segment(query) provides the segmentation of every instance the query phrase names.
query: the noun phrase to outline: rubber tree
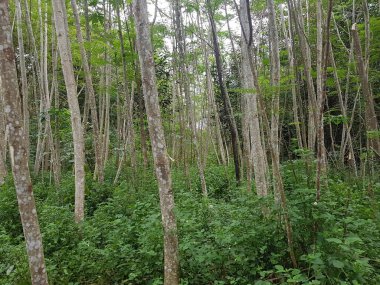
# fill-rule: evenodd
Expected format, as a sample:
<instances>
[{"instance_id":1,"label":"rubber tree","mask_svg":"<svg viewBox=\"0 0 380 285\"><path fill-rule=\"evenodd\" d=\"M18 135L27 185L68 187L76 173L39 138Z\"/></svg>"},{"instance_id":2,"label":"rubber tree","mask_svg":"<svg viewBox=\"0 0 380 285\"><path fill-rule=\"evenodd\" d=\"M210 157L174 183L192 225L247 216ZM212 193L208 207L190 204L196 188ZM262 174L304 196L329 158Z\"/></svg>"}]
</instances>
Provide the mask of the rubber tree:
<instances>
[{"instance_id":1,"label":"rubber tree","mask_svg":"<svg viewBox=\"0 0 380 285\"><path fill-rule=\"evenodd\" d=\"M149 132L151 143L156 177L158 182L162 220L164 233L164 285L175 285L179 284L179 267L178 244L177 229L176 220L174 212L174 197L172 189L172 182L169 161L160 112L158 93L153 55L153 49L151 39L150 26L148 19L147 5L146 0L135 0L133 4L133 10L135 21L136 38L137 48L141 70L142 83L145 103L145 107L147 115Z\"/></svg>"},{"instance_id":2,"label":"rubber tree","mask_svg":"<svg viewBox=\"0 0 380 285\"><path fill-rule=\"evenodd\" d=\"M3 97L4 106L3 110L5 114L6 131L9 148L9 154L17 197L18 204L26 246L29 263L32 285L44 285L48 284L48 279L44 259L42 241L33 192L28 161L27 141L25 137L21 104L17 74L14 49L12 41L12 31L9 19L8 5L8 1L0 1L0 40L0 90Z\"/></svg>"},{"instance_id":3,"label":"rubber tree","mask_svg":"<svg viewBox=\"0 0 380 285\"><path fill-rule=\"evenodd\" d=\"M65 2L62 0L52 0L56 31L57 33L57 40L61 61L63 74L66 87L68 102L70 111L72 134L73 134L74 152L75 176L75 219L77 223L84 219L84 202L85 180L85 175L84 166L85 162L84 151L84 147L83 128L81 122L81 118L77 94L77 88L72 61L71 47L68 32L67 16Z\"/></svg>"}]
</instances>

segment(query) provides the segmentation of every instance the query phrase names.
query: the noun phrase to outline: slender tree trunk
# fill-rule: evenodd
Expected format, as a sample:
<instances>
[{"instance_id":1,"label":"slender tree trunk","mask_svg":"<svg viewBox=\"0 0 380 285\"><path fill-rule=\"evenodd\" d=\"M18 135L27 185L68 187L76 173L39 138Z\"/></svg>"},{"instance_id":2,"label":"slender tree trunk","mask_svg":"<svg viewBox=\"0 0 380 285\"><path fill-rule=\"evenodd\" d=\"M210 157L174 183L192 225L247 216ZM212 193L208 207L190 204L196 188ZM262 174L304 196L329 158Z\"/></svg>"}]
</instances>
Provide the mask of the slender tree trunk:
<instances>
[{"instance_id":1,"label":"slender tree trunk","mask_svg":"<svg viewBox=\"0 0 380 285\"><path fill-rule=\"evenodd\" d=\"M223 165L227 165L226 153L223 142L222 135L222 131L220 119L218 109L216 104L214 91L212 79L211 69L208 57L209 57L209 53L206 46L204 46L206 73L206 77L207 85L206 87L209 100L211 107L211 111L209 112L212 112L214 116L215 126L215 130L220 153L221 159Z\"/></svg>"},{"instance_id":2,"label":"slender tree trunk","mask_svg":"<svg viewBox=\"0 0 380 285\"><path fill-rule=\"evenodd\" d=\"M31 20L30 18L31 16L29 9L29 5L27 0L24 1L25 11L25 15L28 33L31 45L33 57L33 63L37 79L39 91L40 109L40 114L45 110L43 105L45 101L45 91L42 73L42 69L41 65L39 61L39 57L37 49L36 42L33 31ZM43 126L41 120L38 120L38 128L36 154L33 173L38 174L42 162L42 158L44 150L42 135L43 133ZM41 32L43 31L42 24L42 20L41 18L40 25ZM43 43L43 36L40 35L41 39L41 43Z\"/></svg>"},{"instance_id":3,"label":"slender tree trunk","mask_svg":"<svg viewBox=\"0 0 380 285\"><path fill-rule=\"evenodd\" d=\"M28 85L26 73L25 57L23 37L22 22L22 13L20 0L16 0L16 14L17 30L20 60L21 85L22 104L23 116L23 124L25 135L27 149L28 153L30 148L29 135L29 120L28 97ZM29 158L29 152L28 155Z\"/></svg>"},{"instance_id":4,"label":"slender tree trunk","mask_svg":"<svg viewBox=\"0 0 380 285\"><path fill-rule=\"evenodd\" d=\"M51 162L55 183L57 185L59 185L61 176L61 162L59 149L59 143L60 141L58 131L58 126L59 122L58 120L58 116L55 116L54 123L54 129L51 128L50 120L51 118L49 114L49 122L48 126L50 127L49 132L50 130L51 144L51 154L52 158ZM54 106L55 110L59 110L59 101L58 82L57 78L58 54L55 32L53 28L52 33L52 78L50 100L50 104L54 97Z\"/></svg>"},{"instance_id":5,"label":"slender tree trunk","mask_svg":"<svg viewBox=\"0 0 380 285\"><path fill-rule=\"evenodd\" d=\"M308 148L314 152L315 146L317 127L317 105L316 94L314 86L314 82L312 77L311 54L310 48L304 27L303 19L303 15L300 8L299 4L295 4L294 0L288 0L289 16L293 19L296 30L299 37L299 41L302 57L304 64L304 72L306 79L308 94Z\"/></svg>"},{"instance_id":6,"label":"slender tree trunk","mask_svg":"<svg viewBox=\"0 0 380 285\"><path fill-rule=\"evenodd\" d=\"M213 12L211 6L210 0L206 1L208 15L211 27L214 53L216 63L218 79L219 86L223 99L224 107L228 118L227 119L231 135L232 146L234 161L235 171L235 175L237 183L240 183L240 172L239 151L240 145L239 141L237 128L229 96L227 90L226 84L224 80L223 69L221 54L219 44Z\"/></svg>"},{"instance_id":7,"label":"slender tree trunk","mask_svg":"<svg viewBox=\"0 0 380 285\"><path fill-rule=\"evenodd\" d=\"M280 157L279 134L279 130L280 126L279 123L280 101L280 59L278 37L278 33L276 19L276 15L273 0L267 0L269 15L269 31L270 53L271 75L271 84L273 88L271 116L271 141L274 160L272 158L272 168L274 169L280 166ZM274 185L275 195L279 195L279 187L280 189L279 180L282 177L275 176L276 172L273 172Z\"/></svg>"},{"instance_id":8,"label":"slender tree trunk","mask_svg":"<svg viewBox=\"0 0 380 285\"><path fill-rule=\"evenodd\" d=\"M0 32L0 73L1 81L0 90L4 97L4 111L6 119L7 135L9 142L9 150L13 176L16 190L19 209L26 245L29 262L29 268L33 285L43 285L48 284L48 279L46 271L42 241L32 188L28 163L28 154L23 125L23 118L21 108L21 100L19 92L14 50L12 40L12 33L9 18L8 5L8 1L0 1Z\"/></svg>"},{"instance_id":9,"label":"slender tree trunk","mask_svg":"<svg viewBox=\"0 0 380 285\"><path fill-rule=\"evenodd\" d=\"M316 178L317 196L317 202L320 196L320 185L321 175L324 175L326 172L326 164L323 160L322 153L325 151L324 140L323 109L324 99L323 74L324 76L323 67L323 29L322 0L317 0L316 5L317 23L317 27L316 31L317 35L316 54L317 52L316 61L316 67L317 77L316 81L317 91L317 98L318 110L317 115L318 119L317 124L317 172Z\"/></svg>"},{"instance_id":10,"label":"slender tree trunk","mask_svg":"<svg viewBox=\"0 0 380 285\"><path fill-rule=\"evenodd\" d=\"M118 179L122 169L123 164L126 159L127 152L128 150L128 145L131 153L133 152L135 147L134 140L134 130L132 134L131 129L134 125L131 126L132 122L129 120L127 120L127 115L128 111L131 115L133 112L133 108L135 84L132 81L132 86L130 99L129 106L127 104L125 100L124 103L124 110L123 119L122 134L123 148L122 155L119 161L117 172L114 180L114 184L116 183ZM136 161L133 160L134 156L132 154L131 157L131 163L134 171L136 165ZM133 180L134 178L134 173L132 178ZM129 141L130 143L131 141L130 146L129 145Z\"/></svg>"},{"instance_id":11,"label":"slender tree trunk","mask_svg":"<svg viewBox=\"0 0 380 285\"><path fill-rule=\"evenodd\" d=\"M192 140L194 145L196 156L197 163L201 185L202 192L204 196L207 196L207 188L205 179L203 163L202 163L196 128L195 112L190 93L189 86L188 69L186 61L186 57L185 40L183 37L182 21L180 4L179 0L174 1L175 26L176 40L178 51L178 70L177 77L179 77L180 85L180 90L182 89L184 93L185 97L186 104L190 128L192 133Z\"/></svg>"},{"instance_id":12,"label":"slender tree trunk","mask_svg":"<svg viewBox=\"0 0 380 285\"><path fill-rule=\"evenodd\" d=\"M229 38L231 45L233 55L234 55L238 54L236 52L235 45L233 40L231 28L228 12L227 5L227 1L225 0L223 2L224 9L226 20L227 27Z\"/></svg>"},{"instance_id":13,"label":"slender tree trunk","mask_svg":"<svg viewBox=\"0 0 380 285\"><path fill-rule=\"evenodd\" d=\"M84 142L80 111L77 96L77 85L75 79L72 61L71 48L68 33L67 15L64 0L52 0L57 36L58 47L60 52L62 68L67 92L69 106L71 114L71 124L73 136L74 150L75 176L75 218L76 222L81 222L84 218L84 201L85 179L85 175L84 166L85 162L84 151Z\"/></svg>"},{"instance_id":14,"label":"slender tree trunk","mask_svg":"<svg viewBox=\"0 0 380 285\"><path fill-rule=\"evenodd\" d=\"M368 144L368 148L376 152L379 157L380 153L380 139L378 135L378 123L374 107L375 104L372 92L368 78L368 68L365 63L363 56L356 24L353 25L351 30L353 39L354 52L356 59L356 64L359 77L361 83L361 87L365 102L365 118Z\"/></svg>"},{"instance_id":15,"label":"slender tree trunk","mask_svg":"<svg viewBox=\"0 0 380 285\"><path fill-rule=\"evenodd\" d=\"M112 81L112 76L111 53L111 45L109 40L106 41L105 56L105 62L106 62L104 70L105 70L105 95L103 103L103 115L104 113L102 124L103 124L102 141L102 168L97 170L104 172L105 167L109 157L110 130L110 97ZM105 19L104 22L104 31L107 36L110 34L111 26L111 4L104 0L103 2ZM104 182L101 179L100 182Z\"/></svg>"},{"instance_id":16,"label":"slender tree trunk","mask_svg":"<svg viewBox=\"0 0 380 285\"><path fill-rule=\"evenodd\" d=\"M242 70L241 74L242 78L242 86L246 93L242 94L246 99L246 108L245 112L248 117L250 133L251 149L251 154L255 179L255 184L258 195L264 196L268 195L267 173L267 166L264 148L262 144L262 140L259 116L257 93L252 90L258 90L254 80L251 44L252 44L252 32L249 17L249 11L246 0L240 0L240 17L242 33L242 46L241 50L242 54Z\"/></svg>"},{"instance_id":17,"label":"slender tree trunk","mask_svg":"<svg viewBox=\"0 0 380 285\"><path fill-rule=\"evenodd\" d=\"M92 125L93 133L93 142L95 153L95 159L98 171L97 175L99 180L103 182L104 176L103 168L98 166L103 165L102 161L102 157L100 151L99 123L97 110L95 93L93 85L92 76L87 54L84 45L83 37L81 29L80 19L78 11L77 4L76 0L71 0L71 4L75 20L76 30L76 35L80 50L85 77L86 89L89 107L90 109Z\"/></svg>"},{"instance_id":18,"label":"slender tree trunk","mask_svg":"<svg viewBox=\"0 0 380 285\"><path fill-rule=\"evenodd\" d=\"M372 34L371 36L370 23L370 17L369 12L368 1L367 0L363 0L362 2L363 12L364 23L365 33L365 43L363 59L366 67L368 73L370 55L370 45Z\"/></svg>"},{"instance_id":19,"label":"slender tree trunk","mask_svg":"<svg viewBox=\"0 0 380 285\"><path fill-rule=\"evenodd\" d=\"M38 62L38 68L39 66L38 73L40 74L41 80L40 85L41 83L40 89L44 91L40 93L40 117L45 114L46 110L45 103L46 105L46 84L44 70L44 41L42 19L42 7L41 0L37 0L38 15L39 47L40 45L39 52L39 57L36 57L36 62ZM46 142L45 131L44 126L42 118L39 123L37 148L35 164L35 174L38 174L40 170L44 171L44 158L46 151L45 152Z\"/></svg>"},{"instance_id":20,"label":"slender tree trunk","mask_svg":"<svg viewBox=\"0 0 380 285\"><path fill-rule=\"evenodd\" d=\"M6 157L6 146L5 125L4 104L3 92L0 92L0 187L4 182L6 175L7 177ZM1 77L0 75L0 87L1 85Z\"/></svg>"},{"instance_id":21,"label":"slender tree trunk","mask_svg":"<svg viewBox=\"0 0 380 285\"><path fill-rule=\"evenodd\" d=\"M137 162L136 164L135 137L135 132L133 122L133 116L134 92L129 92L127 73L127 68L126 53L124 45L124 39L120 16L119 6L118 4L116 9L118 26L118 32L121 48L122 59L123 67L123 86L124 100L123 125L128 129L122 132L129 134L124 137L123 145L129 144L132 168L136 171Z\"/></svg>"},{"instance_id":22,"label":"slender tree trunk","mask_svg":"<svg viewBox=\"0 0 380 285\"><path fill-rule=\"evenodd\" d=\"M37 166L41 163L42 167L41 166L42 170L46 169L50 166L50 171L53 172L55 184L58 185L60 178L60 162L56 152L55 147L51 125L51 120L50 111L52 100L52 87L49 92L49 83L48 60L48 24L47 9L48 4L46 1L43 16L43 35L42 40L43 40L41 56L42 56L41 63L41 70L43 86L44 91L41 95L45 97L41 97L41 103L40 105L45 119L42 127L42 121L41 124L41 129L43 132L42 136L41 151L39 155ZM53 61L53 77L55 74L56 63L55 60L55 55L56 54L52 53ZM49 161L49 154L50 156L50 164ZM49 149L50 153L47 153Z\"/></svg>"},{"instance_id":23,"label":"slender tree trunk","mask_svg":"<svg viewBox=\"0 0 380 285\"><path fill-rule=\"evenodd\" d=\"M148 118L148 123L157 180L159 187L160 201L164 234L164 285L175 285L179 284L179 266L178 245L177 228L174 210L174 198L172 188L171 174L162 124L159 105L152 45L148 19L147 5L146 0L136 0L133 6L137 41L137 45L142 75L143 89L145 101L145 105Z\"/></svg>"},{"instance_id":24,"label":"slender tree trunk","mask_svg":"<svg viewBox=\"0 0 380 285\"><path fill-rule=\"evenodd\" d=\"M355 157L353 147L353 142L348 122L346 120L348 120L347 108L346 107L343 98L342 90L339 77L337 72L337 68L336 64L331 43L330 44L330 58L333 69L334 79L336 84L338 95L340 108L345 121L343 123L343 129L345 134L342 138L342 142L346 141L348 145L348 156L349 160L348 161L352 169L354 170L355 176L357 176L357 169ZM343 166L344 163L346 144L342 143L341 162Z\"/></svg>"},{"instance_id":25,"label":"slender tree trunk","mask_svg":"<svg viewBox=\"0 0 380 285\"><path fill-rule=\"evenodd\" d=\"M143 94L141 88L141 82L137 82L137 94L139 110L139 119L140 133L141 145L143 156L143 163L145 169L147 167L149 162L148 157L147 137L144 119L146 118L145 112ZM174 154L173 157L175 157Z\"/></svg>"},{"instance_id":26,"label":"slender tree trunk","mask_svg":"<svg viewBox=\"0 0 380 285\"><path fill-rule=\"evenodd\" d=\"M289 68L291 80L290 79L291 84L292 94L293 118L295 124L297 140L299 149L303 149L303 144L300 125L301 123L299 119L298 110L299 106L297 98L296 81L296 73L294 60L293 43L293 39L292 34L290 30L290 21L288 16L289 29L286 28L286 23L282 6L281 9L281 20L283 32L285 38L286 46L288 52L289 62Z\"/></svg>"},{"instance_id":27,"label":"slender tree trunk","mask_svg":"<svg viewBox=\"0 0 380 285\"><path fill-rule=\"evenodd\" d=\"M219 114L218 108L216 104L215 95L213 85L211 70L211 65L209 60L210 54L210 50L205 40L202 40L202 46L204 57L204 64L206 68L206 89L208 105L209 109L207 112L209 117L214 116L214 130L218 146L219 146L219 152L222 164L226 166L227 164L227 156L222 137L222 129ZM200 31L203 31L203 24L202 19L200 13L197 13L197 25ZM212 33L208 31L209 36L212 41ZM209 125L211 125L211 118L208 122ZM219 157L218 160L219 163Z\"/></svg>"}]
</instances>

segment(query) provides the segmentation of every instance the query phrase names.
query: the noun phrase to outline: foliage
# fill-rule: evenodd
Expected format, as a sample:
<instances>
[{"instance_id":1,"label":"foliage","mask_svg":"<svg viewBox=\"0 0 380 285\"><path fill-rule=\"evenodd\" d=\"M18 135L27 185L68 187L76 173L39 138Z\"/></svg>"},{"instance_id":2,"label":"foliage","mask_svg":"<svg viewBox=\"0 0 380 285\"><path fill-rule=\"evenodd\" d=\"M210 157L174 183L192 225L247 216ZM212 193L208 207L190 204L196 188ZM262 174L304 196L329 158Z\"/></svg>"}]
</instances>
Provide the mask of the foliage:
<instances>
[{"instance_id":1,"label":"foliage","mask_svg":"<svg viewBox=\"0 0 380 285\"><path fill-rule=\"evenodd\" d=\"M173 173L180 246L182 284L378 284L380 280L380 247L379 204L367 191L370 181L354 180L343 180L344 174L336 173L330 177L329 188L323 190L322 200L318 204L314 204L315 190L308 187L308 177L304 159L282 165L294 234L294 241L300 265L297 269L291 268L280 210L271 197L260 199L236 186L233 180L233 169L211 165L205 173L210 195L208 199L202 197L199 182L194 183L191 190L187 188L185 177L180 169L174 169ZM48 273L52 284L162 284L163 250L162 232L157 187L153 176L140 171L136 181L143 180L142 184L123 181L115 187L109 179L102 186L87 178L87 217L82 225L75 224L73 217L73 177L68 172L58 189L41 181L36 181L34 188L45 250ZM0 284L29 284L29 276L22 231L18 221L17 203L11 181L7 181L0 191L0 242ZM380 196L380 184L372 184L371 195ZM197 181L197 170L191 169L191 181ZM110 167L108 175L116 171Z\"/></svg>"}]
</instances>

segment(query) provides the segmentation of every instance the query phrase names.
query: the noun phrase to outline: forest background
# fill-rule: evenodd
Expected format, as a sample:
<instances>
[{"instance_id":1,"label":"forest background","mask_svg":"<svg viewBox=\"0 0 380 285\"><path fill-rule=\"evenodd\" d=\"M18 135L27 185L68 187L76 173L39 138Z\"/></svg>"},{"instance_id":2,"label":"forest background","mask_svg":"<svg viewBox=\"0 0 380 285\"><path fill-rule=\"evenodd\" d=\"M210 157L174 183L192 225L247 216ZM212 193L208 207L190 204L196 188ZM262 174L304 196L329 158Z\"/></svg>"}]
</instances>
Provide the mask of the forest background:
<instances>
[{"instance_id":1,"label":"forest background","mask_svg":"<svg viewBox=\"0 0 380 285\"><path fill-rule=\"evenodd\" d=\"M22 0L4 1L0 2L0 182L0 284L9 284L347 284L380 284L379 160L380 152L380 2L376 0L254 0L173 0L169 1L91 0Z\"/></svg>"}]
</instances>

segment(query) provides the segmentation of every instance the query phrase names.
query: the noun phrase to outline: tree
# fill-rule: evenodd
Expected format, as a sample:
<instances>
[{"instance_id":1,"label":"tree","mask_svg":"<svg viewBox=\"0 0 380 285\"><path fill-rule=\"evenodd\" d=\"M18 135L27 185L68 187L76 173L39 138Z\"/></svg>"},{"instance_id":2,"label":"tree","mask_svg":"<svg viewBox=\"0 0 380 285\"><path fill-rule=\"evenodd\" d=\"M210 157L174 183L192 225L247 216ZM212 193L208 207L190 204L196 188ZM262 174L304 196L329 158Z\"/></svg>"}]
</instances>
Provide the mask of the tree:
<instances>
[{"instance_id":1,"label":"tree","mask_svg":"<svg viewBox=\"0 0 380 285\"><path fill-rule=\"evenodd\" d=\"M353 40L354 53L355 55L357 65L357 69L365 102L365 125L367 133L368 144L368 148L374 151L380 156L380 140L378 132L379 132L377 117L376 115L374 106L375 106L374 100L371 88L369 83L368 76L368 67L365 62L363 58L362 51L361 47L356 23L354 23L351 29Z\"/></svg>"},{"instance_id":2,"label":"tree","mask_svg":"<svg viewBox=\"0 0 380 285\"><path fill-rule=\"evenodd\" d=\"M258 88L257 83L254 82L257 77L254 73L252 50L252 27L249 8L246 0L240 0L240 16L242 36L241 45L242 61L241 66L242 86L244 91L243 95L245 99L245 116L247 116L249 127L249 137L251 153L245 154L250 156L253 162L253 167L255 179L256 190L259 196L266 196L268 193L267 166L264 147L263 148L260 126L258 103Z\"/></svg>"},{"instance_id":3,"label":"tree","mask_svg":"<svg viewBox=\"0 0 380 285\"><path fill-rule=\"evenodd\" d=\"M12 34L9 20L8 1L0 1L0 32L0 73L1 81L0 90L3 95L4 105L4 110L6 121L6 126L10 157L19 210L24 234L29 262L29 268L33 285L43 285L48 284L42 241L33 192L28 163L28 153L23 124L23 118L21 108L21 100L19 92L14 50L12 40Z\"/></svg>"},{"instance_id":4,"label":"tree","mask_svg":"<svg viewBox=\"0 0 380 285\"><path fill-rule=\"evenodd\" d=\"M291 18L296 31L299 38L299 44L304 65L304 70L305 78L307 86L308 102L308 146L309 150L314 151L316 138L317 126L317 104L316 93L314 85L314 81L312 75L312 60L310 44L309 44L306 30L304 22L302 9L300 3L297 1L292 0L288 0L289 16Z\"/></svg>"},{"instance_id":5,"label":"tree","mask_svg":"<svg viewBox=\"0 0 380 285\"><path fill-rule=\"evenodd\" d=\"M61 58L62 69L66 87L71 119L71 124L74 146L75 179L75 219L77 223L84 219L84 201L85 179L85 175L84 166L85 162L84 155L84 142L80 111L77 96L77 86L74 74L72 59L70 42L68 32L67 14L64 0L52 0L58 46Z\"/></svg>"},{"instance_id":6,"label":"tree","mask_svg":"<svg viewBox=\"0 0 380 285\"><path fill-rule=\"evenodd\" d=\"M227 119L230 132L231 136L232 147L234 160L235 172L236 181L240 184L241 175L239 158L240 146L237 127L230 99L229 97L225 80L224 81L223 67L220 48L219 43L214 16L214 12L212 8L210 0L207 0L206 3L208 16L211 28L213 47L214 55L216 63L218 82L221 95L222 95L224 107L227 115Z\"/></svg>"},{"instance_id":7,"label":"tree","mask_svg":"<svg viewBox=\"0 0 380 285\"><path fill-rule=\"evenodd\" d=\"M161 118L156 81L155 69L149 24L146 0L135 0L133 4L133 12L134 12L137 48L139 56L140 65L146 112L147 112L149 132L151 141L156 177L158 182L159 190L161 211L164 234L164 285L174 285L179 284L179 266L178 245L177 228L174 210L174 199L169 162Z\"/></svg>"},{"instance_id":8,"label":"tree","mask_svg":"<svg viewBox=\"0 0 380 285\"><path fill-rule=\"evenodd\" d=\"M87 54L84 45L83 37L80 24L80 19L77 6L76 0L71 0L71 4L75 20L76 32L77 42L78 40L82 60L84 71L86 87L87 97L90 110L91 114L92 127L93 131L93 141L95 156L96 165L98 180L103 181L104 177L103 164L102 157L100 153L100 147L99 124L98 115L96 105L96 100L92 77Z\"/></svg>"},{"instance_id":9,"label":"tree","mask_svg":"<svg viewBox=\"0 0 380 285\"><path fill-rule=\"evenodd\" d=\"M278 32L276 20L276 14L274 5L273 0L268 0L269 30L270 55L271 73L271 84L273 88L273 93L271 115L271 134L272 150L276 159L272 163L280 164L279 134L280 106L280 75L281 77L280 68L280 60L279 45Z\"/></svg>"},{"instance_id":10,"label":"tree","mask_svg":"<svg viewBox=\"0 0 380 285\"><path fill-rule=\"evenodd\" d=\"M190 95L189 85L188 70L186 59L185 40L183 36L183 32L181 10L179 0L175 0L173 4L174 8L175 37L177 46L177 57L178 69L179 73L175 76L179 77L180 87L179 89L184 91L185 98L188 116L189 124L192 134L192 140L195 148L197 164L201 183L202 192L204 196L207 196L207 190L204 172L204 168L201 157L200 147L198 141L198 137L196 127L195 112L194 107L192 103L192 99Z\"/></svg>"},{"instance_id":11,"label":"tree","mask_svg":"<svg viewBox=\"0 0 380 285\"><path fill-rule=\"evenodd\" d=\"M5 126L5 119L4 112L1 111L4 110L3 98L3 94L1 92L0 94L0 144L0 187L4 182L6 175L7 177L6 161L5 157L6 153L6 145ZM0 86L1 84L1 75L0 77Z\"/></svg>"}]
</instances>

